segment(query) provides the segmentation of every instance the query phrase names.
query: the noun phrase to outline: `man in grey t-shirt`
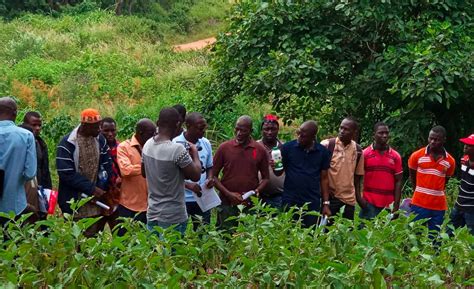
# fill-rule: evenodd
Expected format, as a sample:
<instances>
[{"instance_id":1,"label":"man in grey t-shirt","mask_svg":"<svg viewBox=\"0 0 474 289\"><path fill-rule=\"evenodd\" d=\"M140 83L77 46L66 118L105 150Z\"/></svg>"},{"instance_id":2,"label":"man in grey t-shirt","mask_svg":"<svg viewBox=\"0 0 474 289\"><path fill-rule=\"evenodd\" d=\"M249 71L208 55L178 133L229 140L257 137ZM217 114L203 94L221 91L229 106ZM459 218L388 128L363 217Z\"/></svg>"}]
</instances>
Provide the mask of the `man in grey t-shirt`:
<instances>
[{"instance_id":1,"label":"man in grey t-shirt","mask_svg":"<svg viewBox=\"0 0 474 289\"><path fill-rule=\"evenodd\" d=\"M143 166L143 173L147 180L148 192L147 227L152 232L155 226L165 228L176 225L175 229L182 234L186 231L187 217L184 193L184 180L189 179L193 181L198 181L201 173L201 166L197 150L194 144L189 143L189 153L183 145L173 143L172 140L176 135L180 127L180 117L177 111L173 108L165 108L160 111L159 118L157 122L159 133L145 143L142 154Z\"/></svg>"}]
</instances>

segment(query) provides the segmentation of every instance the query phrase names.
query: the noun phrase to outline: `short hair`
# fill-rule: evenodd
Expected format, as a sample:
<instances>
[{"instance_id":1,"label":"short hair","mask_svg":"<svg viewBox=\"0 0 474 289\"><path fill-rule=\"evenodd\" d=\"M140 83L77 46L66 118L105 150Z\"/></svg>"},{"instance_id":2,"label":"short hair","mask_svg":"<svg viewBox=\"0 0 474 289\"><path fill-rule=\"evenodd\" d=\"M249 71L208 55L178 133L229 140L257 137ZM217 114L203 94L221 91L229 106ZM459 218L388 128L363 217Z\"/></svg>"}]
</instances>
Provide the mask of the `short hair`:
<instances>
[{"instance_id":1,"label":"short hair","mask_svg":"<svg viewBox=\"0 0 474 289\"><path fill-rule=\"evenodd\" d=\"M24 115L23 121L24 123L29 121L28 120L32 117L39 118L41 118L41 116L39 112L33 111L29 111Z\"/></svg>"},{"instance_id":2,"label":"short hair","mask_svg":"<svg viewBox=\"0 0 474 289\"><path fill-rule=\"evenodd\" d=\"M116 125L116 121L111 117L106 117L104 118L103 118L101 122L104 123L114 123L112 124Z\"/></svg>"},{"instance_id":3,"label":"short hair","mask_svg":"<svg viewBox=\"0 0 474 289\"><path fill-rule=\"evenodd\" d=\"M158 127L165 128L169 128L173 129L176 128L176 124L180 121L180 116L178 112L175 108L171 107L166 107L162 109L161 108L157 122Z\"/></svg>"},{"instance_id":4,"label":"short hair","mask_svg":"<svg viewBox=\"0 0 474 289\"><path fill-rule=\"evenodd\" d=\"M197 112L191 112L187 114L185 120L186 126L189 126L195 123L199 120L204 118L202 114Z\"/></svg>"},{"instance_id":5,"label":"short hair","mask_svg":"<svg viewBox=\"0 0 474 289\"><path fill-rule=\"evenodd\" d=\"M387 127L389 126L385 123L381 121L380 121L376 123L375 122L374 129L374 134L378 129L379 127L383 126Z\"/></svg>"},{"instance_id":6,"label":"short hair","mask_svg":"<svg viewBox=\"0 0 474 289\"><path fill-rule=\"evenodd\" d=\"M183 121L185 120L187 111L186 112L186 108L181 104L177 104L172 107L173 108L177 111L178 111L179 114Z\"/></svg>"},{"instance_id":7,"label":"short hair","mask_svg":"<svg viewBox=\"0 0 474 289\"><path fill-rule=\"evenodd\" d=\"M431 130L432 131L438 134L444 135L442 136L445 138L447 134L446 131L446 130L443 126L437 125L438 126L434 126Z\"/></svg>"},{"instance_id":8,"label":"short hair","mask_svg":"<svg viewBox=\"0 0 474 289\"><path fill-rule=\"evenodd\" d=\"M359 130L359 123L358 121L355 117L351 116L347 116L343 119L345 120L348 120L352 122L355 126L355 129L358 130Z\"/></svg>"}]
</instances>

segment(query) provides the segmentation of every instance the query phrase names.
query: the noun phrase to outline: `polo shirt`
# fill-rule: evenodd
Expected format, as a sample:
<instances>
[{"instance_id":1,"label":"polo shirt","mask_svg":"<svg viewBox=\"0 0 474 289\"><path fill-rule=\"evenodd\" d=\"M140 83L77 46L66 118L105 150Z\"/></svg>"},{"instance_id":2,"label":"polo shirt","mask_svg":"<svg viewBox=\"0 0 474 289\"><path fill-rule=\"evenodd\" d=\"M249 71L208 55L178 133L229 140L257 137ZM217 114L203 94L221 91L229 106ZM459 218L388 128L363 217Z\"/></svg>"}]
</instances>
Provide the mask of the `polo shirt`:
<instances>
[{"instance_id":1,"label":"polo shirt","mask_svg":"<svg viewBox=\"0 0 474 289\"><path fill-rule=\"evenodd\" d=\"M429 146L428 146L412 153L408 161L408 167L411 169L416 170L416 186L412 200L412 204L426 209L435 210L447 210L447 202L445 193L446 177L449 177L453 175L455 170L455 160L450 154L445 151L444 155L436 161L433 158L429 153Z\"/></svg>"},{"instance_id":2,"label":"polo shirt","mask_svg":"<svg viewBox=\"0 0 474 289\"><path fill-rule=\"evenodd\" d=\"M364 164L364 183L363 196L366 201L377 207L382 208L387 207L394 202L395 184L395 176L403 173L401 155L391 147L382 154L371 145L363 150Z\"/></svg>"},{"instance_id":3,"label":"polo shirt","mask_svg":"<svg viewBox=\"0 0 474 289\"><path fill-rule=\"evenodd\" d=\"M202 187L205 183L207 179L207 175L206 170L213 167L213 162L212 149L211 144L207 138L203 137L196 142L196 146L198 151L198 155L201 163L201 176L198 184ZM194 197L192 191L185 188L185 202L196 202ZM174 144L175 143L181 144L187 142L183 132L178 136L173 139ZM185 182L191 182L193 181L187 180Z\"/></svg>"},{"instance_id":4,"label":"polo shirt","mask_svg":"<svg viewBox=\"0 0 474 289\"><path fill-rule=\"evenodd\" d=\"M134 212L143 212L147 210L147 188L146 179L141 175L142 159L141 152L141 147L135 135L129 140L127 140L119 144L117 148L117 162L122 176L121 191L119 204Z\"/></svg>"},{"instance_id":5,"label":"polo shirt","mask_svg":"<svg viewBox=\"0 0 474 289\"><path fill-rule=\"evenodd\" d=\"M331 159L330 168L328 172L329 180L329 188L331 196L335 197L346 204L354 206L356 202L355 192L354 175L364 176L364 158L361 156L358 162L357 159L357 145L355 141L351 141L351 143L346 146L337 137ZM327 148L329 145L329 139L321 141L321 144Z\"/></svg>"},{"instance_id":6,"label":"polo shirt","mask_svg":"<svg viewBox=\"0 0 474 289\"><path fill-rule=\"evenodd\" d=\"M213 174L217 177L222 170L223 175L220 180L223 186L232 192L237 192L242 194L248 191L256 189L260 183L259 178L259 171L263 179L269 179L269 165L267 152L263 146L252 139L246 147L240 145L234 138L221 144L217 150L214 159ZM229 205L230 202L225 195L221 194L221 200L224 205Z\"/></svg>"},{"instance_id":7,"label":"polo shirt","mask_svg":"<svg viewBox=\"0 0 474 289\"><path fill-rule=\"evenodd\" d=\"M466 154L461 161L461 182L459 188L459 192L458 197L456 201L456 206L464 211L468 211L469 212L474 213L474 164L471 166L469 166L469 158Z\"/></svg>"},{"instance_id":8,"label":"polo shirt","mask_svg":"<svg viewBox=\"0 0 474 289\"><path fill-rule=\"evenodd\" d=\"M156 141L151 137L144 145L142 154L143 164L145 168L148 191L148 198L147 221L151 222L155 221L170 224L178 224L186 221L188 217L184 197L184 176L181 170L191 164L192 160L189 154L182 145L174 143L170 140L164 141Z\"/></svg>"},{"instance_id":9,"label":"polo shirt","mask_svg":"<svg viewBox=\"0 0 474 289\"><path fill-rule=\"evenodd\" d=\"M321 194L320 187L321 171L330 169L330 152L319 143L315 143L309 151L300 146L296 139L283 145L281 149L282 155L282 161L286 176L284 183L284 189L282 197L282 203L302 205L306 202L320 204Z\"/></svg>"},{"instance_id":10,"label":"polo shirt","mask_svg":"<svg viewBox=\"0 0 474 289\"><path fill-rule=\"evenodd\" d=\"M25 183L35 177L37 168L36 150L35 141L33 134L27 130L16 126L14 121L4 120L0 122L0 169L5 170L4 181L3 195L0 199L0 212L8 213L13 212L18 216L27 206L25 187Z\"/></svg>"}]
</instances>

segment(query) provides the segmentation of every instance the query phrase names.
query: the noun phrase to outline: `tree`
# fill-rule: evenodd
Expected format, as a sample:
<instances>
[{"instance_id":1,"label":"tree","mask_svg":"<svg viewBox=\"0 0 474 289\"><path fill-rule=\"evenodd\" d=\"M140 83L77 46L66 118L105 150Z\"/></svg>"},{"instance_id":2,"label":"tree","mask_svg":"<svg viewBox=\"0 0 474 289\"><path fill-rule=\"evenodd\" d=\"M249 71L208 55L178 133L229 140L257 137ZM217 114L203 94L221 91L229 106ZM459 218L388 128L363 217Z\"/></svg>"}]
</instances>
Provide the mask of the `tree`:
<instances>
[{"instance_id":1,"label":"tree","mask_svg":"<svg viewBox=\"0 0 474 289\"><path fill-rule=\"evenodd\" d=\"M353 115L361 120L367 140L373 123L379 120L385 120L391 125L395 143L403 144L404 154L425 142L430 127L436 123L446 126L451 143L457 144L454 139L461 135L474 132L474 114L470 111L474 104L474 22L474 3L470 1L434 0L412 1L339 1L314 0L310 1L243 1L236 5L228 32L219 36L214 52L213 77L207 87L205 106L211 108L226 102L237 95L253 96L265 102L271 102L273 106L286 120L318 118L324 133L333 133L342 116Z\"/></svg>"}]
</instances>

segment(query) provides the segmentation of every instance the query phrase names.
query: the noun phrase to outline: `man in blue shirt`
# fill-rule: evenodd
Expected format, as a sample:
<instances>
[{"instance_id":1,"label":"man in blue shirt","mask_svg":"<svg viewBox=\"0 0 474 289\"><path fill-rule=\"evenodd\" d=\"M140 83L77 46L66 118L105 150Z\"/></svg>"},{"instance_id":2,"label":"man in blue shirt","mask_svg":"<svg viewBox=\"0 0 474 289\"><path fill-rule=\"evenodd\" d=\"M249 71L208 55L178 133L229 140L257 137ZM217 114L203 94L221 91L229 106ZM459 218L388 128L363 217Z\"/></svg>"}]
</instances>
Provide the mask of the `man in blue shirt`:
<instances>
[{"instance_id":1,"label":"man in blue shirt","mask_svg":"<svg viewBox=\"0 0 474 289\"><path fill-rule=\"evenodd\" d=\"M213 175L212 171L213 163L212 148L208 139L204 137L205 132L207 128L207 122L201 114L196 112L187 113L185 120L186 130L172 140L173 142L183 144L187 149L187 143L190 142L196 146L201 164L201 176L199 182L193 182L189 180L185 180L185 194L186 208L188 215L192 217L194 230L199 225L199 221L196 219L196 215L202 217L203 223L207 224L210 223L210 211L203 212L198 205L193 195L193 191L196 195L200 196L202 188L206 186L209 188L213 186Z\"/></svg>"},{"instance_id":2,"label":"man in blue shirt","mask_svg":"<svg viewBox=\"0 0 474 289\"><path fill-rule=\"evenodd\" d=\"M329 208L329 194L328 171L330 164L330 154L328 150L316 141L316 137L318 128L315 121L310 120L303 123L297 131L297 139L284 144L281 149L283 167L286 174L282 199L283 206L287 208L295 206L300 208L308 202L308 211L320 212L324 215L328 216L332 215ZM303 227L309 227L317 223L317 216L311 215L302 215ZM321 197L323 202L322 212L321 210ZM277 171L277 175L282 173L282 171Z\"/></svg>"},{"instance_id":3,"label":"man in blue shirt","mask_svg":"<svg viewBox=\"0 0 474 289\"><path fill-rule=\"evenodd\" d=\"M17 115L17 106L14 100L9 97L2 97L0 100L0 170L3 170L4 178L0 183L4 183L0 189L0 212L6 213L13 212L18 216L25 210L27 206L25 188L25 183L35 177L37 168L35 140L32 133L22 128L17 127L14 122ZM4 224L7 220L0 218L0 223Z\"/></svg>"}]
</instances>

